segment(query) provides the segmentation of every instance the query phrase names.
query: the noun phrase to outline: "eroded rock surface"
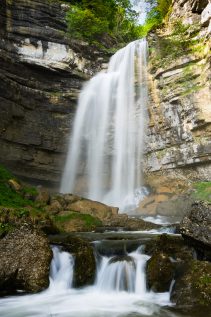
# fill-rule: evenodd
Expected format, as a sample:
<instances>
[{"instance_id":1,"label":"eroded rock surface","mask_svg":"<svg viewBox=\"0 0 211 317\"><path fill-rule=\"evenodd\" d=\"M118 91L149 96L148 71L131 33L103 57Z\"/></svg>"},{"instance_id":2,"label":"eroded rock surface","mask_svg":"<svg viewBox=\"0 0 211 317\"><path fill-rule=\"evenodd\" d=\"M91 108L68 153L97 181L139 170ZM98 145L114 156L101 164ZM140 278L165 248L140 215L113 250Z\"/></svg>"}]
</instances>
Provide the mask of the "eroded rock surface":
<instances>
[{"instance_id":1,"label":"eroded rock surface","mask_svg":"<svg viewBox=\"0 0 211 317\"><path fill-rule=\"evenodd\" d=\"M211 258L211 205L206 202L198 201L193 204L189 212L183 219L180 225L180 231L182 235L189 244L194 246L203 253L206 251L210 251L210 260Z\"/></svg>"},{"instance_id":2,"label":"eroded rock surface","mask_svg":"<svg viewBox=\"0 0 211 317\"><path fill-rule=\"evenodd\" d=\"M1 149L0 158L12 171L18 175L37 182L45 181L58 186L64 162L69 134L76 108L78 93L84 81L97 71L102 61L102 56L86 43L74 40L66 34L67 28L65 17L69 3L65 6L59 1L38 0L16 1L0 0L0 65L1 71L0 78L1 82L0 93L0 145Z\"/></svg>"},{"instance_id":3,"label":"eroded rock surface","mask_svg":"<svg viewBox=\"0 0 211 317\"><path fill-rule=\"evenodd\" d=\"M52 257L52 253L47 238L40 232L28 226L23 226L10 233L0 240L0 293L6 294L15 292L17 290L21 290L32 293L41 291L47 288L49 284L49 274L50 264Z\"/></svg>"},{"instance_id":4,"label":"eroded rock surface","mask_svg":"<svg viewBox=\"0 0 211 317\"><path fill-rule=\"evenodd\" d=\"M145 172L150 185L150 177L158 178L166 175L166 180L171 179L177 179L186 181L187 185L190 180L209 180L211 176L211 99L210 79L211 77L210 58L210 31L208 13L210 5L207 0L203 1L193 0L181 0L179 1L173 1L173 7L167 23L162 29L150 34L148 38L150 51L149 62L149 86L150 96L149 119L147 133L145 163ZM205 15L207 23L200 21L205 21Z\"/></svg>"}]
</instances>

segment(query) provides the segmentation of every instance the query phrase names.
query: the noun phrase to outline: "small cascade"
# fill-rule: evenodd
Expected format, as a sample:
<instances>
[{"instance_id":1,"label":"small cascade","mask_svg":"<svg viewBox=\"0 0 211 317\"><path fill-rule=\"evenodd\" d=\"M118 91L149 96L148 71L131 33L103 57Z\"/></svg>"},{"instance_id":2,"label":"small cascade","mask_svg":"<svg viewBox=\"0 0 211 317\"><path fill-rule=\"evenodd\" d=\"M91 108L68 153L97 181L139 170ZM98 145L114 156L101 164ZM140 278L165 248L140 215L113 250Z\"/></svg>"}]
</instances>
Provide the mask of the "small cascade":
<instances>
[{"instance_id":1,"label":"small cascade","mask_svg":"<svg viewBox=\"0 0 211 317\"><path fill-rule=\"evenodd\" d=\"M147 87L147 43L145 39L142 39L129 44L124 48L118 51L111 59L106 73L99 73L86 84L80 93L78 107L74 123L73 133L70 138L69 149L61 185L61 192L66 193L70 192L111 205L120 207L121 211L127 209L128 206L133 209L136 207L139 194L139 189L142 185L142 170L141 166L144 143L144 135L146 120L148 94Z\"/></svg>"},{"instance_id":2,"label":"small cascade","mask_svg":"<svg viewBox=\"0 0 211 317\"><path fill-rule=\"evenodd\" d=\"M65 291L71 288L73 279L74 261L73 256L67 252L61 251L59 247L55 246L53 247L52 248L53 254L53 258L51 263L50 272L50 283L48 291L51 292Z\"/></svg>"},{"instance_id":3,"label":"small cascade","mask_svg":"<svg viewBox=\"0 0 211 317\"><path fill-rule=\"evenodd\" d=\"M126 256L118 257L120 256L107 257L103 256L99 267L95 287L100 291L106 292L111 291L119 292L124 291L131 293L142 294L143 296L147 292L146 288L145 267L146 263L149 258L148 256L141 253L141 249L139 247L136 252L131 253Z\"/></svg>"},{"instance_id":4,"label":"small cascade","mask_svg":"<svg viewBox=\"0 0 211 317\"><path fill-rule=\"evenodd\" d=\"M170 305L169 298L169 293L157 293L149 292L146 288L145 266L149 257L143 254L140 248L133 252L125 256L120 257L116 255L109 257L102 256L98 264L96 280L94 285L80 289L76 289L72 287L73 274L74 268L74 258L68 253L63 251L58 247L53 247L53 259L51 264L50 277L50 284L49 288L41 293L32 295L17 296L5 297L0 300L0 316L9 317L49 317L53 316L62 317L91 317L98 316L105 317L112 316L119 317L126 316L124 317L134 316L141 317L145 316L162 317L162 306ZM156 315L161 309L161 315ZM171 315L164 315L167 317L173 316Z\"/></svg>"}]
</instances>

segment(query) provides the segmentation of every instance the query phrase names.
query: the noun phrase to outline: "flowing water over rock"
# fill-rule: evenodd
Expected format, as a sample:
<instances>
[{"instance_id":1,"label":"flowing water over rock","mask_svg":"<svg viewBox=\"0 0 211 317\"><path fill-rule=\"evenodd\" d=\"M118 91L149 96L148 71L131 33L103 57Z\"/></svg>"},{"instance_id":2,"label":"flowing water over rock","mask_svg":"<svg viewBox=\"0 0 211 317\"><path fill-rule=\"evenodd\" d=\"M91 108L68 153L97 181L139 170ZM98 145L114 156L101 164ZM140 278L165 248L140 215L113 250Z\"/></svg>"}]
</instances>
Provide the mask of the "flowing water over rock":
<instances>
[{"instance_id":1,"label":"flowing water over rock","mask_svg":"<svg viewBox=\"0 0 211 317\"><path fill-rule=\"evenodd\" d=\"M144 130L146 119L146 108L148 95L147 90L147 72L146 68L147 64L147 43L145 39L133 42L117 52L111 59L106 73L99 73L87 83L80 94L78 108L76 115L72 137L70 142L68 155L62 181L61 190L64 193L71 192L124 209L125 206L135 207L139 199L145 194L140 188L142 184L141 165L143 149Z\"/></svg>"},{"instance_id":2,"label":"flowing water over rock","mask_svg":"<svg viewBox=\"0 0 211 317\"><path fill-rule=\"evenodd\" d=\"M126 256L122 257L113 256L109 257L104 256L100 256L96 277L95 285L81 289L75 289L71 286L73 277L74 265L74 260L72 256L66 252L61 251L58 247L53 247L53 252L54 256L51 264L50 285L48 290L36 295L30 295L5 298L0 301L0 315L6 317L49 317L53 316L62 317L106 317L111 315L115 317L125 316L162 316L167 316L165 312L162 312L162 306L169 305L169 293L155 293L147 291L145 277L145 266L149 256L142 254L142 250L140 247L134 252L130 253Z\"/></svg>"}]
</instances>

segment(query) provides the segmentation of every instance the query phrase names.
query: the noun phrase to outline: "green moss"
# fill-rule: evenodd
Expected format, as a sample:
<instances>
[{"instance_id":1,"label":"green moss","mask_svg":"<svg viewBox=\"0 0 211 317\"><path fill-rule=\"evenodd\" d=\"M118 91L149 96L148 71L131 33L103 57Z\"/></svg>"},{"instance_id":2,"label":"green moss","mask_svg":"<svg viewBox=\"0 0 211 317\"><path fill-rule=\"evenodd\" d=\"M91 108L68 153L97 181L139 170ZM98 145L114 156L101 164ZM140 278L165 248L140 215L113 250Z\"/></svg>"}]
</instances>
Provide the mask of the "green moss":
<instances>
[{"instance_id":1,"label":"green moss","mask_svg":"<svg viewBox=\"0 0 211 317\"><path fill-rule=\"evenodd\" d=\"M193 196L195 199L209 201L207 202L211 202L211 182L196 182L198 183L194 183L194 189Z\"/></svg>"},{"instance_id":2,"label":"green moss","mask_svg":"<svg viewBox=\"0 0 211 317\"><path fill-rule=\"evenodd\" d=\"M57 215L53 217L53 221L62 229L66 223L70 222L73 220L78 220L83 222L85 228L90 229L103 225L99 219L92 216L88 214L83 214L76 212L68 212L67 214L61 215Z\"/></svg>"}]
</instances>

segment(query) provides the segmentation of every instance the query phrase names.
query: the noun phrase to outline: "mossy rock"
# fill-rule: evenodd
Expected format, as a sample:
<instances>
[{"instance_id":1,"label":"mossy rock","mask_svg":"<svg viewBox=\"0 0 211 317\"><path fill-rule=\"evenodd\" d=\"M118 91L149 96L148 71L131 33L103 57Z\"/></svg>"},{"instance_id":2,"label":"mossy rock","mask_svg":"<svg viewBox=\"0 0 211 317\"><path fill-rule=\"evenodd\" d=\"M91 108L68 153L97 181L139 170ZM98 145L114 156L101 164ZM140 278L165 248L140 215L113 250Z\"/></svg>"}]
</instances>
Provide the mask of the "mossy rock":
<instances>
[{"instance_id":1,"label":"mossy rock","mask_svg":"<svg viewBox=\"0 0 211 317\"><path fill-rule=\"evenodd\" d=\"M52 244L59 245L61 246L63 250L68 252L72 254L74 258L75 267L74 271L73 286L79 288L77 287L82 287L88 285L93 284L95 278L96 266L95 258L93 249L91 245L84 240L79 238L72 235L64 234L60 234L62 235L50 236L49 239Z\"/></svg>"},{"instance_id":2,"label":"mossy rock","mask_svg":"<svg viewBox=\"0 0 211 317\"><path fill-rule=\"evenodd\" d=\"M171 294L171 299L177 306L182 308L188 310L193 308L198 310L206 308L207 310L207 316L211 313L211 309L210 305L211 301L211 263L204 261L191 260L188 264L186 268L178 278L177 278Z\"/></svg>"},{"instance_id":3,"label":"mossy rock","mask_svg":"<svg viewBox=\"0 0 211 317\"><path fill-rule=\"evenodd\" d=\"M145 249L145 253L149 255L153 255L159 253L163 253L172 258L173 260L178 261L188 261L193 259L195 255L195 250L191 247L187 246L181 236L170 236L166 234L162 234L162 235L150 240L146 242Z\"/></svg>"},{"instance_id":4,"label":"mossy rock","mask_svg":"<svg viewBox=\"0 0 211 317\"><path fill-rule=\"evenodd\" d=\"M0 294L12 294L18 289L28 292L33 293L39 292L47 288L49 284L49 276L50 264L52 257L52 252L47 239L43 233L27 224L26 224L18 229L13 230L2 239L0 241Z\"/></svg>"},{"instance_id":5,"label":"mossy rock","mask_svg":"<svg viewBox=\"0 0 211 317\"><path fill-rule=\"evenodd\" d=\"M169 291L170 286L175 274L175 269L174 265L170 259L166 254L162 253L155 253L147 262L146 272L147 280L147 285L149 289L151 289L156 292L165 292Z\"/></svg>"}]
</instances>

